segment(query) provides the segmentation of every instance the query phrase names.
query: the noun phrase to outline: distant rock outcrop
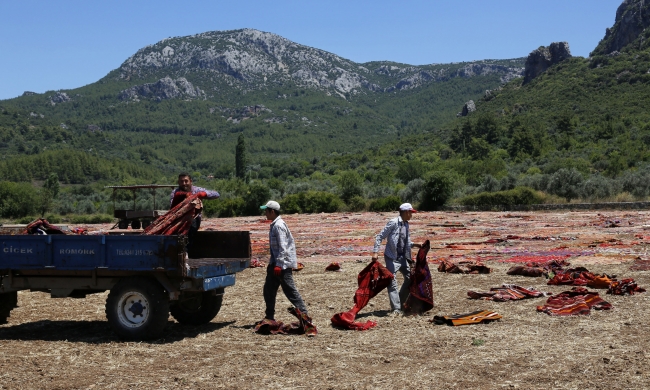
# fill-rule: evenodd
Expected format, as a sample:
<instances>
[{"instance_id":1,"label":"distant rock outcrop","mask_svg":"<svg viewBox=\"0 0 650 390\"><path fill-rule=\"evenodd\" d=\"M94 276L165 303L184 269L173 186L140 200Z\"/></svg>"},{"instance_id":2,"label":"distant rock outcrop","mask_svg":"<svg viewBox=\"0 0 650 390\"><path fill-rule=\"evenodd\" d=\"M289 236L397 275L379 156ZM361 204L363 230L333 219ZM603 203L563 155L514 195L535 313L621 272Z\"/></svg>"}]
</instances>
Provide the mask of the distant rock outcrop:
<instances>
[{"instance_id":1,"label":"distant rock outcrop","mask_svg":"<svg viewBox=\"0 0 650 390\"><path fill-rule=\"evenodd\" d=\"M24 91L25 92L21 95L23 96L32 96L36 95L36 93L31 91Z\"/></svg>"},{"instance_id":2,"label":"distant rock outcrop","mask_svg":"<svg viewBox=\"0 0 650 390\"><path fill-rule=\"evenodd\" d=\"M56 92L55 94L50 96L50 102L53 106L54 105L58 103L62 103L70 101L72 99L64 92Z\"/></svg>"},{"instance_id":3,"label":"distant rock outcrop","mask_svg":"<svg viewBox=\"0 0 650 390\"><path fill-rule=\"evenodd\" d=\"M615 23L613 27L607 29L604 37L596 48L590 55L606 55L615 52L620 51L625 47L638 39L642 41L646 39L641 33L648 27L650 27L650 1L642 0L624 0L617 10L616 15Z\"/></svg>"},{"instance_id":4,"label":"distant rock outcrop","mask_svg":"<svg viewBox=\"0 0 650 390\"><path fill-rule=\"evenodd\" d=\"M528 83L552 66L562 61L571 57L569 46L567 42L555 42L547 47L541 47L530 53L525 64L523 85Z\"/></svg>"},{"instance_id":5,"label":"distant rock outcrop","mask_svg":"<svg viewBox=\"0 0 650 390\"><path fill-rule=\"evenodd\" d=\"M165 99L182 98L191 98L196 99L204 96L205 94L202 90L195 86L184 78L180 78L175 80L169 77L165 77L157 82L135 86L120 92L119 97L120 100L137 100L140 98L148 98L160 101Z\"/></svg>"},{"instance_id":6,"label":"distant rock outcrop","mask_svg":"<svg viewBox=\"0 0 650 390\"><path fill-rule=\"evenodd\" d=\"M457 114L457 117L464 117L468 115L472 112L476 111L476 106L474 100L470 100L463 106L462 111Z\"/></svg>"}]
</instances>

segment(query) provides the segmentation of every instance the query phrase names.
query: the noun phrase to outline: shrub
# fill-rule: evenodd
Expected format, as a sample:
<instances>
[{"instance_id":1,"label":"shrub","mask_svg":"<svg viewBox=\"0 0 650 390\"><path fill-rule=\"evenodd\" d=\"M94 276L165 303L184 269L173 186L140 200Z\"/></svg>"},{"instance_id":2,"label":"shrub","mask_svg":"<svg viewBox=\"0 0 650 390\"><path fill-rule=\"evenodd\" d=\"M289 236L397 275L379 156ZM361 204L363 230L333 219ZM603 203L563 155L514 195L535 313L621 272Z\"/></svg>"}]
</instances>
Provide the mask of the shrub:
<instances>
[{"instance_id":1,"label":"shrub","mask_svg":"<svg viewBox=\"0 0 650 390\"><path fill-rule=\"evenodd\" d=\"M32 216L24 216L26 217L19 218L16 222L19 224L28 224L38 219L38 217Z\"/></svg>"},{"instance_id":2,"label":"shrub","mask_svg":"<svg viewBox=\"0 0 650 390\"><path fill-rule=\"evenodd\" d=\"M362 188L363 180L357 172L353 171L346 171L341 174L339 181L339 183L341 198L342 199L347 202L353 197L362 195Z\"/></svg>"},{"instance_id":3,"label":"shrub","mask_svg":"<svg viewBox=\"0 0 650 390\"><path fill-rule=\"evenodd\" d=\"M61 223L62 219L59 215L53 214L49 214L44 217L48 222L55 224Z\"/></svg>"},{"instance_id":4,"label":"shrub","mask_svg":"<svg viewBox=\"0 0 650 390\"><path fill-rule=\"evenodd\" d=\"M259 215L261 214L260 206L266 204L270 198L270 189L266 186L259 183L255 183L250 186L246 192L243 197L244 202L244 206L242 210L243 215L250 215L248 216Z\"/></svg>"},{"instance_id":5,"label":"shrub","mask_svg":"<svg viewBox=\"0 0 650 390\"><path fill-rule=\"evenodd\" d=\"M243 211L245 204L244 199L239 197L221 199L214 201L210 201L204 202L204 212L207 217L217 217L222 218L235 217L243 215Z\"/></svg>"},{"instance_id":6,"label":"shrub","mask_svg":"<svg viewBox=\"0 0 650 390\"><path fill-rule=\"evenodd\" d=\"M16 183L4 181L0 183L0 217L9 218L19 218L31 215L35 215L37 211L38 201L38 195L34 188L30 184L24 183Z\"/></svg>"},{"instance_id":7,"label":"shrub","mask_svg":"<svg viewBox=\"0 0 650 390\"><path fill-rule=\"evenodd\" d=\"M412 159L403 162L399 164L398 169L396 176L398 179L404 183L407 183L411 181L422 177L425 172L426 167L422 161L416 159Z\"/></svg>"},{"instance_id":8,"label":"shrub","mask_svg":"<svg viewBox=\"0 0 650 390\"><path fill-rule=\"evenodd\" d=\"M582 183L579 189L580 196L584 199L591 201L608 198L614 195L614 188L612 180L600 175L593 175L587 180Z\"/></svg>"},{"instance_id":9,"label":"shrub","mask_svg":"<svg viewBox=\"0 0 650 390\"><path fill-rule=\"evenodd\" d=\"M453 182L448 172L442 171L434 171L426 176L422 198L420 205L421 210L436 210L443 206L447 202L451 195L453 190Z\"/></svg>"},{"instance_id":10,"label":"shrub","mask_svg":"<svg viewBox=\"0 0 650 390\"><path fill-rule=\"evenodd\" d=\"M307 191L286 196L280 203L282 208L281 211L288 214L297 213L318 213L323 212L330 213L338 211L343 208L343 203L337 195L328 192L314 191Z\"/></svg>"},{"instance_id":11,"label":"shrub","mask_svg":"<svg viewBox=\"0 0 650 390\"><path fill-rule=\"evenodd\" d=\"M69 217L69 222L75 224L91 224L106 223L113 222L114 218L112 216L103 214L95 214L93 215L75 215Z\"/></svg>"},{"instance_id":12,"label":"shrub","mask_svg":"<svg viewBox=\"0 0 650 390\"><path fill-rule=\"evenodd\" d=\"M75 212L79 214L92 214L96 212L96 209L94 204L91 200L87 199L82 199L84 200L79 201L75 208Z\"/></svg>"},{"instance_id":13,"label":"shrub","mask_svg":"<svg viewBox=\"0 0 650 390\"><path fill-rule=\"evenodd\" d=\"M547 191L552 194L560 196L564 198L569 202L573 199L579 197L579 187L583 181L583 177L577 169L573 168L569 169L561 168L551 176L548 184Z\"/></svg>"},{"instance_id":14,"label":"shrub","mask_svg":"<svg viewBox=\"0 0 650 390\"><path fill-rule=\"evenodd\" d=\"M417 203L421 201L423 191L425 182L423 179L418 178L410 181L405 188L399 191L399 195L401 199L405 202Z\"/></svg>"},{"instance_id":15,"label":"shrub","mask_svg":"<svg viewBox=\"0 0 650 390\"><path fill-rule=\"evenodd\" d=\"M400 197L393 195L382 198L373 200L369 206L369 210L374 212L391 211L397 211L402 202Z\"/></svg>"},{"instance_id":16,"label":"shrub","mask_svg":"<svg viewBox=\"0 0 650 390\"><path fill-rule=\"evenodd\" d=\"M550 178L550 175L537 173L527 176L523 177L519 182L519 186L529 187L539 191L544 191L547 189Z\"/></svg>"},{"instance_id":17,"label":"shrub","mask_svg":"<svg viewBox=\"0 0 650 390\"><path fill-rule=\"evenodd\" d=\"M477 194L464 197L459 201L462 205L469 206L510 206L515 205L538 204L543 203L544 199L543 195L527 187L517 187L517 188L510 190L494 192L484 192Z\"/></svg>"},{"instance_id":18,"label":"shrub","mask_svg":"<svg viewBox=\"0 0 650 390\"><path fill-rule=\"evenodd\" d=\"M492 192L499 191L501 188L501 182L495 178L491 175L490 176L489 174L484 176L482 180L481 185L477 188L478 192Z\"/></svg>"},{"instance_id":19,"label":"shrub","mask_svg":"<svg viewBox=\"0 0 650 390\"><path fill-rule=\"evenodd\" d=\"M348 211L353 211L353 212L365 210L366 206L366 201L363 197L359 196L353 196L347 204L347 207Z\"/></svg>"},{"instance_id":20,"label":"shrub","mask_svg":"<svg viewBox=\"0 0 650 390\"><path fill-rule=\"evenodd\" d=\"M644 198L650 194L650 169L646 168L633 172L628 172L623 176L622 181L622 186L624 191L631 193L634 197L639 198Z\"/></svg>"}]
</instances>

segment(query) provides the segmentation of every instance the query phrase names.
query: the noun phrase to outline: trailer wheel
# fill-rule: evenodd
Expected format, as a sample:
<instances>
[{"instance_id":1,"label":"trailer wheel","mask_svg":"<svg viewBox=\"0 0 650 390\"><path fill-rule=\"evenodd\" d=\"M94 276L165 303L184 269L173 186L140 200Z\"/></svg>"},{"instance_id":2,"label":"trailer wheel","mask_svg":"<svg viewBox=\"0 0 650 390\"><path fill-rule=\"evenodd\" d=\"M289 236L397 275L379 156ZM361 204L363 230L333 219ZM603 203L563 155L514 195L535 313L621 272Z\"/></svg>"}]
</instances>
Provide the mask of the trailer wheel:
<instances>
[{"instance_id":1,"label":"trailer wheel","mask_svg":"<svg viewBox=\"0 0 650 390\"><path fill-rule=\"evenodd\" d=\"M132 220L131 225L132 229L140 229L141 227L141 221L136 219L134 220Z\"/></svg>"},{"instance_id":2,"label":"trailer wheel","mask_svg":"<svg viewBox=\"0 0 650 390\"><path fill-rule=\"evenodd\" d=\"M222 304L223 294L214 295L214 292L208 291L207 292L189 293L181 293L179 300L170 307L171 314L179 323L187 325L200 325L208 323L218 314Z\"/></svg>"},{"instance_id":3,"label":"trailer wheel","mask_svg":"<svg viewBox=\"0 0 650 390\"><path fill-rule=\"evenodd\" d=\"M13 292L5 293L0 294L0 324L7 324L7 319L10 315L11 310L17 306L17 292Z\"/></svg>"},{"instance_id":4,"label":"trailer wheel","mask_svg":"<svg viewBox=\"0 0 650 390\"><path fill-rule=\"evenodd\" d=\"M169 298L160 284L151 279L135 277L123 279L111 289L106 302L106 314L109 324L120 338L132 340L153 339L161 335L169 316Z\"/></svg>"},{"instance_id":5,"label":"trailer wheel","mask_svg":"<svg viewBox=\"0 0 650 390\"><path fill-rule=\"evenodd\" d=\"M120 220L118 223L118 228L121 229L127 229L129 225L129 221L127 220Z\"/></svg>"}]
</instances>

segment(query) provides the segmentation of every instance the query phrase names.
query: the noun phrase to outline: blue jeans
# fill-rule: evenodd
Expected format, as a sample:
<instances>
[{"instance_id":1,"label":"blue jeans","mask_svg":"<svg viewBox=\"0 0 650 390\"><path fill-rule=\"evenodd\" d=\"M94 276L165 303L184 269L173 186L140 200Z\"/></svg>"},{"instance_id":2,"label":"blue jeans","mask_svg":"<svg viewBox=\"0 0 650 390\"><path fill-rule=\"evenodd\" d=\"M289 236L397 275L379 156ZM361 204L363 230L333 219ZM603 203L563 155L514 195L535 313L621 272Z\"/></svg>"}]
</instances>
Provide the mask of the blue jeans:
<instances>
[{"instance_id":1,"label":"blue jeans","mask_svg":"<svg viewBox=\"0 0 650 390\"><path fill-rule=\"evenodd\" d=\"M395 275L395 277L387 289L390 301L391 311L402 310L402 303L405 302L408 297L411 283L410 272L410 266L405 257L400 257L396 259L392 259L385 256L386 268ZM404 282L401 287L398 294L398 285L396 277L398 271L401 272L404 278Z\"/></svg>"}]
</instances>

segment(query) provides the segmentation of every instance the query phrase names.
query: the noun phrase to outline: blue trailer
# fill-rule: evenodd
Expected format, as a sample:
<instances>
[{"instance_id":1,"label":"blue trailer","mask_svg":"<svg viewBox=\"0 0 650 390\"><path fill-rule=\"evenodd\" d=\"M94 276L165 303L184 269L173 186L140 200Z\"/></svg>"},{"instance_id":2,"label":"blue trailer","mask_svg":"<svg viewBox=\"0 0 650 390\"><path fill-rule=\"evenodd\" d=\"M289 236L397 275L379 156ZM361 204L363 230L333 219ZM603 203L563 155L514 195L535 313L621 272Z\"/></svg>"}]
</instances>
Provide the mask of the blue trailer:
<instances>
[{"instance_id":1,"label":"blue trailer","mask_svg":"<svg viewBox=\"0 0 650 390\"><path fill-rule=\"evenodd\" d=\"M109 291L106 303L106 316L111 327L121 338L138 340L157 338L162 334L170 313L181 324L198 325L210 322L220 310L225 287L235 285L235 274L249 267L251 255L250 234L244 231L199 231L192 243L192 257L187 256L185 236L105 235L0 235L0 323L5 323L17 302L17 291L25 290L47 292L54 298L72 297L83 298L88 294Z\"/></svg>"}]
</instances>

